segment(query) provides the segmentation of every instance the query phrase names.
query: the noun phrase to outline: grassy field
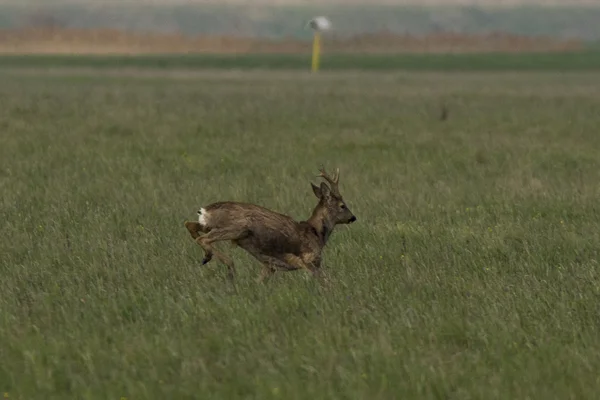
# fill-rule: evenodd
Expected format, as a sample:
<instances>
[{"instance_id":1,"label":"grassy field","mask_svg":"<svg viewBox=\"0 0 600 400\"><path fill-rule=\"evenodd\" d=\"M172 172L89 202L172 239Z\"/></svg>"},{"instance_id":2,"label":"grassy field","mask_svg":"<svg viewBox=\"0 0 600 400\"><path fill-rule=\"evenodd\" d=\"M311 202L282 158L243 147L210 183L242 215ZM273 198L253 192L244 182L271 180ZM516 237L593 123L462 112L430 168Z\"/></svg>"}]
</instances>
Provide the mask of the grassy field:
<instances>
[{"instance_id":1,"label":"grassy field","mask_svg":"<svg viewBox=\"0 0 600 400\"><path fill-rule=\"evenodd\" d=\"M600 197L600 81L598 73L324 73L315 77L301 72L135 71L124 72L61 70L35 73L4 70L0 78L0 217L2 224L0 247L0 393L11 399L236 399L594 399L600 382L599 299ZM341 169L341 191L359 222L336 230L325 251L324 267L333 281L330 290L321 290L302 272L279 274L265 287L254 284L261 267L242 251L223 247L237 263L239 294L232 294L226 281L226 268L215 263L200 267L202 252L182 226L205 203L227 199L255 202L299 218L307 218L316 201L310 189L320 163ZM450 110L445 122L439 118L441 103Z\"/></svg>"},{"instance_id":2,"label":"grassy field","mask_svg":"<svg viewBox=\"0 0 600 400\"><path fill-rule=\"evenodd\" d=\"M594 50L560 53L535 53L513 54L508 53L432 54L363 55L359 54L323 54L321 61L321 69L325 71L364 70L388 71L393 70L424 71L526 71L549 72L586 71L600 71L600 51ZM86 68L116 70L126 68L163 70L182 69L192 70L219 69L258 70L270 69L275 70L309 70L311 63L311 55L287 54L248 54L232 55L210 54L192 54L188 55L91 55L87 56L67 55L0 55L0 69L25 69Z\"/></svg>"}]
</instances>

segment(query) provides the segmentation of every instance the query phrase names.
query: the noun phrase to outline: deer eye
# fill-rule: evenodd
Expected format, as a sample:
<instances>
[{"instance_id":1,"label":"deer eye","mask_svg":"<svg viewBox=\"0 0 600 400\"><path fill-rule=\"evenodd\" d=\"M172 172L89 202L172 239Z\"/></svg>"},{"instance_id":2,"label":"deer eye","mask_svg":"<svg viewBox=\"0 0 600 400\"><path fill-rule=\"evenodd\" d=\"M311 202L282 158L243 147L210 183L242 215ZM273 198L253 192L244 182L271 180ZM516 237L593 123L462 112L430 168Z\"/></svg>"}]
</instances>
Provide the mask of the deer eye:
<instances>
[{"instance_id":1,"label":"deer eye","mask_svg":"<svg viewBox=\"0 0 600 400\"><path fill-rule=\"evenodd\" d=\"M341 205L340 203L340 209L346 209L346 205L342 203Z\"/></svg>"}]
</instances>

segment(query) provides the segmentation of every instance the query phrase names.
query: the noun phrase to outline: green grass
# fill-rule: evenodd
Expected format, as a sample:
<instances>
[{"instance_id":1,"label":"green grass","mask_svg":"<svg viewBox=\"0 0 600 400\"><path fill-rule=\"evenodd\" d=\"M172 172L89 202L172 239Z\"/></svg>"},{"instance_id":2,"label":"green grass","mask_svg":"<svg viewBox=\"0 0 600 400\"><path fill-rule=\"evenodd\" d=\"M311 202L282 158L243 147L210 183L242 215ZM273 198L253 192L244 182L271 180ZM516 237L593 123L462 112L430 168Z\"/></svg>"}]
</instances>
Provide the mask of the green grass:
<instances>
[{"instance_id":1,"label":"green grass","mask_svg":"<svg viewBox=\"0 0 600 400\"><path fill-rule=\"evenodd\" d=\"M380 71L393 70L423 71L600 71L600 51L594 50L564 53L535 53L513 54L490 53L462 54L408 54L388 55L326 54L322 56L321 69L326 71L359 70L376 70ZM209 54L197 54L195 55L150 55L128 56L114 55L108 56L46 55L0 55L0 68L101 68L105 69L126 68L165 69L179 68L194 69L234 69L245 70L249 69L300 70L310 69L311 55L267 54L223 55Z\"/></svg>"},{"instance_id":2,"label":"green grass","mask_svg":"<svg viewBox=\"0 0 600 400\"><path fill-rule=\"evenodd\" d=\"M177 399L188 398L223 399L415 399L596 399L600 364L599 308L600 190L599 75L594 73L430 74L345 73L313 75L292 72L200 73L79 74L66 71L47 75L3 74L0 78L0 221L0 390L14 399ZM252 201L299 218L307 217L315 203L310 187L320 163L341 169L341 191L359 222L336 229L325 251L324 268L333 280L330 291L322 291L302 272L278 274L266 288L253 283L261 267L239 249L224 248L237 264L239 294L231 294L222 264L199 265L203 253L182 226L201 205L224 199ZM449 119L439 121L439 104L448 104Z\"/></svg>"}]
</instances>

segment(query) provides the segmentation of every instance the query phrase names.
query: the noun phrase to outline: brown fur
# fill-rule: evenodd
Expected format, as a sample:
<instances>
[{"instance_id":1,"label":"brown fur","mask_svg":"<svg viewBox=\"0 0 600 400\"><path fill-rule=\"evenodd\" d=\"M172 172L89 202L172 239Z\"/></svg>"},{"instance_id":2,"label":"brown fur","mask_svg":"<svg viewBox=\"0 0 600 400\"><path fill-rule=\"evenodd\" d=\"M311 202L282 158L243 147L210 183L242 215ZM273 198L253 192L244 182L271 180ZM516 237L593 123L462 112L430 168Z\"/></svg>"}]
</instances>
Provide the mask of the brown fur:
<instances>
[{"instance_id":1,"label":"brown fur","mask_svg":"<svg viewBox=\"0 0 600 400\"><path fill-rule=\"evenodd\" d=\"M311 185L314 193L319 202L308 220L298 222L288 216L254 204L228 201L213 203L204 207L204 226L198 222L186 221L185 225L192 237L205 250L204 265L214 257L228 266L228 276L233 281L235 272L233 261L213 247L213 243L227 240L242 248L263 264L259 282L268 279L278 270L289 271L303 269L317 276L321 265L321 254L336 224L349 224L357 219L347 207L338 189L339 169L333 179L322 168L320 176L329 182L330 186L322 182L320 186Z\"/></svg>"}]
</instances>

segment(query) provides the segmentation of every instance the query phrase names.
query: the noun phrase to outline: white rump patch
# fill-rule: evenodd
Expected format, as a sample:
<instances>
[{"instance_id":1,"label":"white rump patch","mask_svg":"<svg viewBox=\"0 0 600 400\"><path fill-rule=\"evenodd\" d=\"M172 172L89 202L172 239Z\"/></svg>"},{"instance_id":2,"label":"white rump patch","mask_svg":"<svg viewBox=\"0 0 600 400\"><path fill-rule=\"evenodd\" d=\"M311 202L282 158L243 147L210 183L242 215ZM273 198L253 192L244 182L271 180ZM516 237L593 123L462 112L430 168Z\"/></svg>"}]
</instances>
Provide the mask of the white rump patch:
<instances>
[{"instance_id":1,"label":"white rump patch","mask_svg":"<svg viewBox=\"0 0 600 400\"><path fill-rule=\"evenodd\" d=\"M204 226L207 224L206 219L206 210L203 208L201 208L198 212L199 217L198 221L200 225Z\"/></svg>"}]
</instances>

